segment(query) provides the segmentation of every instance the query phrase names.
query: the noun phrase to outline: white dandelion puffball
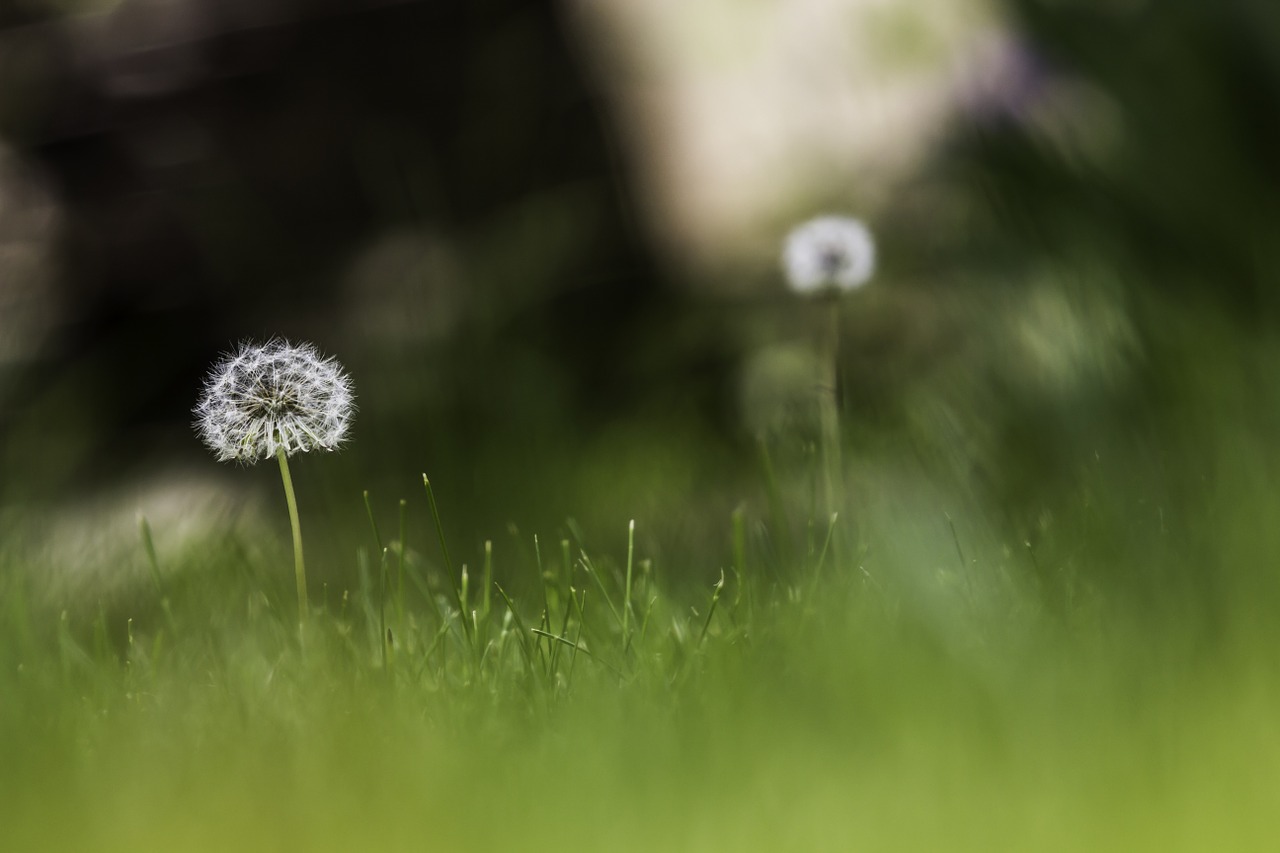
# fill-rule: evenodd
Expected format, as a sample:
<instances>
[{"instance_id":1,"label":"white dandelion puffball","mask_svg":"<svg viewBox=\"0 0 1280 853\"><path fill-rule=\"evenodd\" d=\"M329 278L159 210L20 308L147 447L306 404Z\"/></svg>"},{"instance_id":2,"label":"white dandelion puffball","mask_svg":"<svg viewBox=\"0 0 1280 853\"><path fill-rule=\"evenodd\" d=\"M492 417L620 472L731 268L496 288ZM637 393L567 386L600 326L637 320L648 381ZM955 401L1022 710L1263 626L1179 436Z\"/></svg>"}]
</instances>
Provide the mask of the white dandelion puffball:
<instances>
[{"instance_id":1,"label":"white dandelion puffball","mask_svg":"<svg viewBox=\"0 0 1280 853\"><path fill-rule=\"evenodd\" d=\"M809 221L793 229L785 241L782 261L787 280L793 290L803 294L852 290L865 284L873 275L875 264L875 244L870 232L862 222L854 218L835 216L823 216Z\"/></svg>"},{"instance_id":2,"label":"white dandelion puffball","mask_svg":"<svg viewBox=\"0 0 1280 853\"><path fill-rule=\"evenodd\" d=\"M286 455L318 449L334 450L344 439L355 408L352 382L335 359L325 358L310 344L292 344L285 340L274 339L264 344L245 343L214 365L195 411L197 433L220 461L234 460L248 464L272 457L282 448Z\"/></svg>"}]
</instances>

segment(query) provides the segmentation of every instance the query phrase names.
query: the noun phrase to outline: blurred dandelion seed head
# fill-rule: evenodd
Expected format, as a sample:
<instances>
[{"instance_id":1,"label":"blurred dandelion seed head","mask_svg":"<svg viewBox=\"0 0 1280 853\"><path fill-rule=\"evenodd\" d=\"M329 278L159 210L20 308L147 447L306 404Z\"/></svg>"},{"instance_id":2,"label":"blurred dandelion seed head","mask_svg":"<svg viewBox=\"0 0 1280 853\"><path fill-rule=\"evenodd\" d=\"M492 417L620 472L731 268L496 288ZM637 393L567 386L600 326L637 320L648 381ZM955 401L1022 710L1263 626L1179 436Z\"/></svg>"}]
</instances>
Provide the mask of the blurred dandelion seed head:
<instances>
[{"instance_id":1,"label":"blurred dandelion seed head","mask_svg":"<svg viewBox=\"0 0 1280 853\"><path fill-rule=\"evenodd\" d=\"M324 357L310 344L292 344L285 340L274 339L264 344L243 343L235 353L226 356L213 367L194 412L196 431L221 462L234 460L248 464L272 457L282 448L286 455L318 449L333 450L344 440L354 409L353 383L336 360Z\"/></svg>"},{"instance_id":2,"label":"blurred dandelion seed head","mask_svg":"<svg viewBox=\"0 0 1280 853\"><path fill-rule=\"evenodd\" d=\"M862 222L854 218L835 216L824 216L809 221L793 229L785 241L782 264L789 284L794 291L804 294L857 289L866 283L875 271L875 244L870 232Z\"/></svg>"}]
</instances>

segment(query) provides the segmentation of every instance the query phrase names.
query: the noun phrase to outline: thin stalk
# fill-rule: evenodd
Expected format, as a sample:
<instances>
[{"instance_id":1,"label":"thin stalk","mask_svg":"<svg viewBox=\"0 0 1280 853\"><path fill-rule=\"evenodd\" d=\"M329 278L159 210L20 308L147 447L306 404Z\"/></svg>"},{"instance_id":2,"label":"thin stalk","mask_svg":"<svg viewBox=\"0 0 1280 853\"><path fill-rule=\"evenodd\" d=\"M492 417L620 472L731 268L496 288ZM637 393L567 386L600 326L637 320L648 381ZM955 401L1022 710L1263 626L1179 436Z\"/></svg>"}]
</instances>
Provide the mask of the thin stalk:
<instances>
[{"instance_id":1,"label":"thin stalk","mask_svg":"<svg viewBox=\"0 0 1280 853\"><path fill-rule=\"evenodd\" d=\"M577 632L572 647L566 684L571 685L577 654L579 650L583 632L585 627L585 606L587 594L586 588L582 592L581 602L579 601L575 589L570 585L570 596L577 611L578 619Z\"/></svg>"},{"instance_id":2,"label":"thin stalk","mask_svg":"<svg viewBox=\"0 0 1280 853\"><path fill-rule=\"evenodd\" d=\"M633 518L629 524L626 575L623 610L623 623L624 653L630 645L630 624L631 602L633 567L635 522Z\"/></svg>"},{"instance_id":3,"label":"thin stalk","mask_svg":"<svg viewBox=\"0 0 1280 853\"><path fill-rule=\"evenodd\" d=\"M970 605L972 606L975 601L975 594L968 561L966 560L954 522L949 514L944 513L944 516L947 520L960 563L962 576L965 583Z\"/></svg>"},{"instance_id":4,"label":"thin stalk","mask_svg":"<svg viewBox=\"0 0 1280 853\"><path fill-rule=\"evenodd\" d=\"M816 598L822 577L823 568L832 540L837 525L838 515L833 513L830 518L826 535L822 549L813 567L810 582L807 598L807 602L813 602Z\"/></svg>"},{"instance_id":5,"label":"thin stalk","mask_svg":"<svg viewBox=\"0 0 1280 853\"><path fill-rule=\"evenodd\" d=\"M425 472L423 478L424 487L428 498L429 505L437 531L447 572L452 578L454 571L453 566L449 552L440 515L431 485Z\"/></svg>"},{"instance_id":6,"label":"thin stalk","mask_svg":"<svg viewBox=\"0 0 1280 853\"><path fill-rule=\"evenodd\" d=\"M745 509L740 506L733 511L731 516L732 532L733 565L737 583L737 595L734 602L734 609L736 610L745 594L747 601L747 606L748 617L753 611L751 596L751 586L747 584L746 571L746 548Z\"/></svg>"},{"instance_id":7,"label":"thin stalk","mask_svg":"<svg viewBox=\"0 0 1280 853\"><path fill-rule=\"evenodd\" d=\"M285 450L281 447L276 450L290 517L295 557L295 571L299 609L299 618L300 634L304 628L309 610L307 592L305 566L300 524L295 495Z\"/></svg>"},{"instance_id":8,"label":"thin stalk","mask_svg":"<svg viewBox=\"0 0 1280 853\"><path fill-rule=\"evenodd\" d=\"M371 505L371 500L368 490L363 490L363 501L373 534L377 553L380 555L379 574L379 642L383 667L385 672L387 667L387 650L385 620L385 565L387 557L387 548L383 546L380 534Z\"/></svg>"},{"instance_id":9,"label":"thin stalk","mask_svg":"<svg viewBox=\"0 0 1280 853\"><path fill-rule=\"evenodd\" d=\"M547 645L549 650L544 650L544 644L540 642L534 642L534 648L542 664L543 672L544 676L549 679L551 674L549 669L550 659L549 642ZM547 610L543 609L539 621L539 630L549 633L552 627Z\"/></svg>"},{"instance_id":10,"label":"thin stalk","mask_svg":"<svg viewBox=\"0 0 1280 853\"><path fill-rule=\"evenodd\" d=\"M441 625L447 627L447 620L437 601L436 597L431 593L429 586L424 578L420 577L417 571L411 571L409 575L410 579L418 589L419 593L432 607ZM369 493L366 489L363 494L366 511L371 527L378 552L382 552L384 548L372 508Z\"/></svg>"},{"instance_id":11,"label":"thin stalk","mask_svg":"<svg viewBox=\"0 0 1280 853\"><path fill-rule=\"evenodd\" d=\"M573 579L574 568L571 557L570 542L568 539L562 539L560 543L561 547L561 562L564 584L564 589L559 591L563 594L567 592L571 594Z\"/></svg>"},{"instance_id":12,"label":"thin stalk","mask_svg":"<svg viewBox=\"0 0 1280 853\"><path fill-rule=\"evenodd\" d=\"M147 563L154 584L158 593L163 597L165 592L151 529L148 521L145 515L139 513L138 518L139 532L147 559Z\"/></svg>"},{"instance_id":13,"label":"thin stalk","mask_svg":"<svg viewBox=\"0 0 1280 853\"><path fill-rule=\"evenodd\" d=\"M560 633L561 638L567 636L567 631L571 615L573 609L567 602L564 606L564 613ZM558 645L551 648L551 656L549 664L550 674L553 678L556 672L559 656L560 647ZM570 594L572 595L572 589Z\"/></svg>"},{"instance_id":14,"label":"thin stalk","mask_svg":"<svg viewBox=\"0 0 1280 853\"><path fill-rule=\"evenodd\" d=\"M464 633L471 649L473 662L482 668L483 662L481 640L479 634L479 624L475 609L471 607L470 592L470 576L467 564L462 563L460 573L460 583L457 594L459 603L461 617L464 627Z\"/></svg>"},{"instance_id":15,"label":"thin stalk","mask_svg":"<svg viewBox=\"0 0 1280 853\"><path fill-rule=\"evenodd\" d=\"M382 552L383 546L379 530L372 510L370 496L368 490L363 490L363 498L366 511L373 533L377 552Z\"/></svg>"},{"instance_id":16,"label":"thin stalk","mask_svg":"<svg viewBox=\"0 0 1280 853\"><path fill-rule=\"evenodd\" d=\"M422 657L416 672L413 677L414 681L420 681L429 663L430 658L447 634L450 626L447 624L442 624L436 633L431 644L427 648Z\"/></svg>"},{"instance_id":17,"label":"thin stalk","mask_svg":"<svg viewBox=\"0 0 1280 853\"><path fill-rule=\"evenodd\" d=\"M463 617L464 619L469 618L468 614L472 612L470 608L469 579L469 572L466 564L464 563L461 568L460 579L460 589L459 596Z\"/></svg>"},{"instance_id":18,"label":"thin stalk","mask_svg":"<svg viewBox=\"0 0 1280 853\"><path fill-rule=\"evenodd\" d=\"M821 463L826 514L829 516L841 511L843 499L842 491L843 475L841 456L841 439L838 408L838 373L840 322L840 302L837 295L833 294L824 300L821 307L825 315L819 339L819 367L818 386L821 435Z\"/></svg>"},{"instance_id":19,"label":"thin stalk","mask_svg":"<svg viewBox=\"0 0 1280 853\"><path fill-rule=\"evenodd\" d=\"M544 637L551 641L570 647L576 653L580 651L585 655L599 664L620 680L625 680L626 674L581 646L576 642L540 629L532 629L533 634Z\"/></svg>"},{"instance_id":20,"label":"thin stalk","mask_svg":"<svg viewBox=\"0 0 1280 853\"><path fill-rule=\"evenodd\" d=\"M465 632L468 636L469 641L473 639L473 628L467 617L466 610L457 587L453 584L454 572L452 561L448 549L442 522L432 488L425 472L422 477L430 508L437 531L446 568L446 573L450 580L450 588L459 607Z\"/></svg>"},{"instance_id":21,"label":"thin stalk","mask_svg":"<svg viewBox=\"0 0 1280 853\"><path fill-rule=\"evenodd\" d=\"M499 584L495 582L494 586L511 614L515 623L518 643L525 660L528 674L532 676L534 669L534 663L532 653L529 648L528 636L530 632L526 627L518 611L511 600Z\"/></svg>"},{"instance_id":22,"label":"thin stalk","mask_svg":"<svg viewBox=\"0 0 1280 853\"><path fill-rule=\"evenodd\" d=\"M647 627L654 608L659 598L655 595L650 600L647 607L644 618L642 621L639 633L640 641L642 644L647 636Z\"/></svg>"},{"instance_id":23,"label":"thin stalk","mask_svg":"<svg viewBox=\"0 0 1280 853\"><path fill-rule=\"evenodd\" d=\"M534 534L533 539L534 553L538 578L543 598L543 613L548 629L552 627L551 621L553 614L547 589L549 582L549 578L544 568L538 535ZM558 646L548 644L547 673L549 677L554 675L554 667Z\"/></svg>"},{"instance_id":24,"label":"thin stalk","mask_svg":"<svg viewBox=\"0 0 1280 853\"><path fill-rule=\"evenodd\" d=\"M383 670L389 677L391 672L390 648L391 644L388 640L388 629L386 623L386 583L388 555L388 548L383 548L380 559L379 572L379 641Z\"/></svg>"},{"instance_id":25,"label":"thin stalk","mask_svg":"<svg viewBox=\"0 0 1280 853\"><path fill-rule=\"evenodd\" d=\"M794 542L783 499L767 442L761 435L758 439L759 456L772 528L772 552L774 559L767 564L776 582L782 580L779 565L787 563L794 558Z\"/></svg>"},{"instance_id":26,"label":"thin stalk","mask_svg":"<svg viewBox=\"0 0 1280 853\"><path fill-rule=\"evenodd\" d=\"M623 620L612 600L598 573L586 552L581 550L581 557L579 562L588 575L595 583L604 598L612 616L619 627L623 626Z\"/></svg>"},{"instance_id":27,"label":"thin stalk","mask_svg":"<svg viewBox=\"0 0 1280 853\"><path fill-rule=\"evenodd\" d=\"M713 585L713 593L706 618L703 624L696 647L701 648L705 640L712 620L716 611L718 603L720 599L721 593L725 585L725 576L722 569L720 577L717 583Z\"/></svg>"},{"instance_id":28,"label":"thin stalk","mask_svg":"<svg viewBox=\"0 0 1280 853\"><path fill-rule=\"evenodd\" d=\"M405 628L404 587L407 527L407 500L401 498L399 504L399 541L397 571L396 604L398 629L403 636Z\"/></svg>"},{"instance_id":29,"label":"thin stalk","mask_svg":"<svg viewBox=\"0 0 1280 853\"><path fill-rule=\"evenodd\" d=\"M483 613L486 618L489 616L491 608L491 590L493 583L492 552L493 548L491 540L486 540L484 544L483 583Z\"/></svg>"}]
</instances>

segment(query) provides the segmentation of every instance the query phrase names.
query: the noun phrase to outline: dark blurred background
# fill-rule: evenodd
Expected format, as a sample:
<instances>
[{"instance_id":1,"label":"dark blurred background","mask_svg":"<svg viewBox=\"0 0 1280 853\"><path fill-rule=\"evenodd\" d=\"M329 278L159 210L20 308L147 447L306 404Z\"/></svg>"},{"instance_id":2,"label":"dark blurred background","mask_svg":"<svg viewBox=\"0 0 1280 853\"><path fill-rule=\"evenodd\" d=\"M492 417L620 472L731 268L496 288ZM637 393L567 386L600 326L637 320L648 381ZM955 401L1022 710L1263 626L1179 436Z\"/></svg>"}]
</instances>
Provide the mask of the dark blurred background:
<instances>
[{"instance_id":1,"label":"dark blurred background","mask_svg":"<svg viewBox=\"0 0 1280 853\"><path fill-rule=\"evenodd\" d=\"M402 419L397 425L366 423L358 438L402 443L411 427L414 448L381 447L367 455L416 468L438 432L466 438L484 421L494 433L536 433L541 410L605 414L620 404L626 350L646 307L662 301L662 286L631 222L629 180L611 145L604 101L580 70L551 3L189 2L126 2L64 15L40 4L6 8L1 60L5 241L14 254L4 268L5 335L23 336L5 364L1 429L9 447L6 492L40 496L200 452L182 427L209 360L239 339L286 335L315 340L354 370L364 407Z\"/></svg>"},{"instance_id":2,"label":"dark blurred background","mask_svg":"<svg viewBox=\"0 0 1280 853\"><path fill-rule=\"evenodd\" d=\"M997 518L993 539L1047 550L1051 586L1169 536L1170 551L1215 547L1173 521L1202 517L1217 484L1234 495L1240 476L1268 496L1280 402L1273 389L1280 205L1280 5L1251 0L869 4L854 0L692 17L619 2L294 0L8 1L0 10L0 502L11 508L58 507L71 499L134 505L141 482L213 480L233 494L278 488L270 471L218 468L189 431L190 410L206 367L237 340L282 335L311 340L350 368L361 408L349 448L299 465L300 490L322 521L358 524L366 487L386 511L402 495L420 504L420 472L429 472L469 551L515 524L561 536L568 516L621 537L630 516L656 530L651 543L722 540L733 507L765 505L760 445L800 496L811 480L810 311L786 297L776 267L777 246L792 223L829 209L866 216L881 239L881 270L873 286L846 305L841 369L853 514L864 530L891 507L933 513L939 504ZM706 575L712 563L672 569Z\"/></svg>"}]
</instances>

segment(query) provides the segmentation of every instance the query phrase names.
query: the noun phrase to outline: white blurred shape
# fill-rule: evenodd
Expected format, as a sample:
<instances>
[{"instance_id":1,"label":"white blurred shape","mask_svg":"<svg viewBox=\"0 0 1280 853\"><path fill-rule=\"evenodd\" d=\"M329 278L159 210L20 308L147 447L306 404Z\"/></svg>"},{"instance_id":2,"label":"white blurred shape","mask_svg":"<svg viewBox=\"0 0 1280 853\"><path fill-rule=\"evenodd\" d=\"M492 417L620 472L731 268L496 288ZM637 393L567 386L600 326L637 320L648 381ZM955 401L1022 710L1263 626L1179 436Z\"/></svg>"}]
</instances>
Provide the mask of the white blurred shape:
<instances>
[{"instance_id":1,"label":"white blurred shape","mask_svg":"<svg viewBox=\"0 0 1280 853\"><path fill-rule=\"evenodd\" d=\"M855 208L871 212L921 161L952 112L954 68L971 52L983 49L996 17L988 0L801 0L747 3L736 0L566 0L586 53L604 77L619 112L623 143L638 169L650 229L670 258L692 272L714 271L744 252L757 260L773 251L780 222L843 199L853 199Z\"/></svg>"},{"instance_id":2,"label":"white blurred shape","mask_svg":"<svg viewBox=\"0 0 1280 853\"><path fill-rule=\"evenodd\" d=\"M27 581L34 593L55 608L88 609L141 595L155 597L154 581L140 530L139 518L145 518L151 532L163 583L175 582L176 567L190 564L192 555L220 552L231 536L248 541L267 534L262 527L263 512L241 491L227 490L218 479L169 473L147 481L132 483L89 496L34 524L36 548L22 563L33 573Z\"/></svg>"}]
</instances>

